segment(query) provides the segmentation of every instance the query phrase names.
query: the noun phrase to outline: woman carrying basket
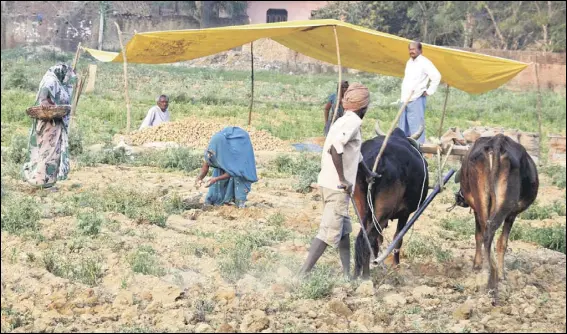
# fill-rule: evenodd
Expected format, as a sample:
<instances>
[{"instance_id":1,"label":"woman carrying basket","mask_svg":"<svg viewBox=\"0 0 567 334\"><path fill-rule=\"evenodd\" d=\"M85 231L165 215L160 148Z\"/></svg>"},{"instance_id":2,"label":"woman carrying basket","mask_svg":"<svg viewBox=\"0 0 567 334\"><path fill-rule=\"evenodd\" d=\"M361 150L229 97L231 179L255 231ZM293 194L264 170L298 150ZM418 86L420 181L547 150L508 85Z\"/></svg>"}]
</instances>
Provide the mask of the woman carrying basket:
<instances>
[{"instance_id":1,"label":"woman carrying basket","mask_svg":"<svg viewBox=\"0 0 567 334\"><path fill-rule=\"evenodd\" d=\"M68 138L69 114L67 113L64 117L50 120L44 120L33 118L28 145L28 153L23 168L23 177L31 185L42 188L50 188L59 180L65 180L70 170ZM49 69L42 78L36 98L35 105L48 106L69 105L71 101L72 86L76 76L72 68L65 64L57 64Z\"/></svg>"}]
</instances>

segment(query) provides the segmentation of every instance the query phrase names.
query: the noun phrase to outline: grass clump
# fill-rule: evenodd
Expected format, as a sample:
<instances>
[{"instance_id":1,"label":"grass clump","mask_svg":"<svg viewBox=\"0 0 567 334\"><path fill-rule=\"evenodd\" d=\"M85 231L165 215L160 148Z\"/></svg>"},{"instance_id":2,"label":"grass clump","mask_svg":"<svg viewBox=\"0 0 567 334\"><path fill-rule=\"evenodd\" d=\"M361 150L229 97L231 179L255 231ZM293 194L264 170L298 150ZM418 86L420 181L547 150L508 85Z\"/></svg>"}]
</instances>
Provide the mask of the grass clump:
<instances>
[{"instance_id":1,"label":"grass clump","mask_svg":"<svg viewBox=\"0 0 567 334\"><path fill-rule=\"evenodd\" d=\"M540 205L537 201L530 206L527 210L521 213L519 217L526 220L540 220L552 218L557 215L558 216L566 216L566 205L564 201L556 200L552 204L548 205Z\"/></svg>"},{"instance_id":2,"label":"grass clump","mask_svg":"<svg viewBox=\"0 0 567 334\"><path fill-rule=\"evenodd\" d=\"M291 157L288 155L280 155L274 160L273 165L276 171L280 173L296 176L298 177L298 181L294 185L294 190L301 193L306 193L310 191L311 184L317 182L318 174L320 170L320 157L306 154L303 154L297 158Z\"/></svg>"},{"instance_id":3,"label":"grass clump","mask_svg":"<svg viewBox=\"0 0 567 334\"><path fill-rule=\"evenodd\" d=\"M160 266L155 250L150 246L140 246L134 253L130 254L128 261L130 263L132 270L136 273L140 273L146 275L161 276L165 275L165 269Z\"/></svg>"},{"instance_id":4,"label":"grass clump","mask_svg":"<svg viewBox=\"0 0 567 334\"><path fill-rule=\"evenodd\" d=\"M551 165L544 167L541 171L546 175L551 178L551 181L553 185L558 187L562 189L565 189L566 185L566 168L565 166L557 165Z\"/></svg>"},{"instance_id":5,"label":"grass clump","mask_svg":"<svg viewBox=\"0 0 567 334\"><path fill-rule=\"evenodd\" d=\"M41 217L41 213L37 203L31 196L23 196L15 192L4 195L2 198L1 211L1 230L13 234L19 235L25 232L39 232L39 221Z\"/></svg>"},{"instance_id":6,"label":"grass clump","mask_svg":"<svg viewBox=\"0 0 567 334\"><path fill-rule=\"evenodd\" d=\"M60 255L54 251L50 251L45 254L43 258L43 263L46 270L56 276L79 282L91 286L97 285L101 280L104 275L101 264L102 262L99 257L89 256L78 258L73 261Z\"/></svg>"},{"instance_id":7,"label":"grass clump","mask_svg":"<svg viewBox=\"0 0 567 334\"><path fill-rule=\"evenodd\" d=\"M469 236L474 235L475 231L475 225L474 218L465 217L461 218L455 217L449 217L441 220L441 227L446 230L455 232L459 238L464 239L468 238Z\"/></svg>"},{"instance_id":8,"label":"grass clump","mask_svg":"<svg viewBox=\"0 0 567 334\"><path fill-rule=\"evenodd\" d=\"M565 224L561 224L548 227L537 228L516 223L513 227L509 235L510 240L521 240L535 243L545 248L546 248L566 254L566 231Z\"/></svg>"},{"instance_id":9,"label":"grass clump","mask_svg":"<svg viewBox=\"0 0 567 334\"><path fill-rule=\"evenodd\" d=\"M94 212L81 212L77 217L77 225L78 229L81 234L91 236L95 236L99 234L104 223L106 219L101 214Z\"/></svg>"},{"instance_id":10,"label":"grass clump","mask_svg":"<svg viewBox=\"0 0 567 334\"><path fill-rule=\"evenodd\" d=\"M296 291L299 297L303 299L310 299L314 300L318 299L322 299L330 296L334 287L340 279L329 274L332 269L327 266L321 265L315 267L309 274L305 280L298 286Z\"/></svg>"}]
</instances>

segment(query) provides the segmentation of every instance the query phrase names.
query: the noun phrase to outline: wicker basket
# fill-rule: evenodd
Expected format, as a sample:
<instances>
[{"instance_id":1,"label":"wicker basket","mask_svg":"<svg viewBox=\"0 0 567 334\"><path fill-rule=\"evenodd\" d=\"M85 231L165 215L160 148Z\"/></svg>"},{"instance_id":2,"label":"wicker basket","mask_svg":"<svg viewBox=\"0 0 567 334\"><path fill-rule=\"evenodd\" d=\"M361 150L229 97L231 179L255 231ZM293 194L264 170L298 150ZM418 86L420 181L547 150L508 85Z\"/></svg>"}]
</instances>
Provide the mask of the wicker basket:
<instances>
[{"instance_id":1,"label":"wicker basket","mask_svg":"<svg viewBox=\"0 0 567 334\"><path fill-rule=\"evenodd\" d=\"M27 109L26 112L30 117L42 120L47 121L55 119L61 119L67 115L71 109L70 105L47 106L43 106L34 106Z\"/></svg>"}]
</instances>

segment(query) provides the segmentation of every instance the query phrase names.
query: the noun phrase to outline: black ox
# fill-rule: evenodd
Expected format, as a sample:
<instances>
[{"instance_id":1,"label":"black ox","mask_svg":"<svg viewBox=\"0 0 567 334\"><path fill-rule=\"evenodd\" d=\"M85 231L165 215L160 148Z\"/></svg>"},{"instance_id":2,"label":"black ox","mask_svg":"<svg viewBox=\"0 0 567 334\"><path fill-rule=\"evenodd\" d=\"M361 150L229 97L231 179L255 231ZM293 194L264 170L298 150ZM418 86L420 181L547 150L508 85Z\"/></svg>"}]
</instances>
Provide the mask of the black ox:
<instances>
[{"instance_id":1,"label":"black ox","mask_svg":"<svg viewBox=\"0 0 567 334\"><path fill-rule=\"evenodd\" d=\"M398 219L396 235L403 229L409 217L427 197L429 182L426 162L421 153L400 128L396 128L392 133L389 139L376 171L379 177L375 179L370 200L374 208L374 214L378 222L378 227L382 232L388 225L388 221ZM377 255L384 238L374 224L370 205L368 203L368 183L363 170L359 169L354 192L354 200L362 219L362 223L367 233L373 252ZM360 231L355 244L355 277L359 277L362 270L362 278L369 278L370 252L362 231ZM376 130L378 136L363 143L361 150L366 163L371 169L386 137L377 125ZM401 238L394 251L394 265L399 264L399 251L402 246L403 240ZM419 138L423 129L422 127L418 133L412 135L411 138Z\"/></svg>"}]
</instances>

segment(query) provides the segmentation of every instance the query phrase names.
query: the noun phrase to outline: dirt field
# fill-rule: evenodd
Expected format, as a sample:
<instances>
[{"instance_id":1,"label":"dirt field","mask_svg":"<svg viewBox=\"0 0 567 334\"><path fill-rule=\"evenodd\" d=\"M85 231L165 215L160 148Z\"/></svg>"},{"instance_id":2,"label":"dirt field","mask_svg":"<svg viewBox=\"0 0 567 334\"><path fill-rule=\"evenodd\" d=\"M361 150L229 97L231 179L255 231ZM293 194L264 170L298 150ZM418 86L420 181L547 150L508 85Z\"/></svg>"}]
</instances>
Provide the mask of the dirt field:
<instances>
[{"instance_id":1,"label":"dirt field","mask_svg":"<svg viewBox=\"0 0 567 334\"><path fill-rule=\"evenodd\" d=\"M464 221L474 230L472 216L467 209L457 208L451 213L444 211L452 202L452 187L437 197L405 239L400 268L384 270L374 267L371 282L346 282L339 278L340 264L336 251L328 250L318 264L314 277L304 282L293 278L306 256L311 238L315 235L322 212L322 204L317 191L303 194L293 191L291 177L281 178L269 171L269 162L275 155L258 153L260 181L254 185L246 209L240 210L229 206L204 210L192 209L170 216L163 227L111 211L104 212L105 221L96 237L77 234L77 218L58 209L69 201L64 198L91 192L104 191L119 184L125 189L160 193L165 197L175 193L185 199L199 193L193 188L194 176L145 167L103 166L74 169L69 180L58 183L59 192L32 191L23 183L9 180L3 184L34 196L43 206L39 238L12 235L2 231L2 332L106 332L110 331L131 332L369 332L566 332L566 259L564 254L520 241L510 241L506 258L507 280L501 283L502 306L492 307L486 291L487 271L477 274L472 271L475 237L444 229L443 221ZM540 192L539 203L545 204L561 197L565 190L546 185ZM68 272L80 272L82 279L58 277L54 268L68 268ZM237 247L242 240L254 243L251 254L240 254ZM537 224L558 224L566 217L555 217ZM391 223L386 238L391 241L394 228Z\"/></svg>"}]
</instances>

